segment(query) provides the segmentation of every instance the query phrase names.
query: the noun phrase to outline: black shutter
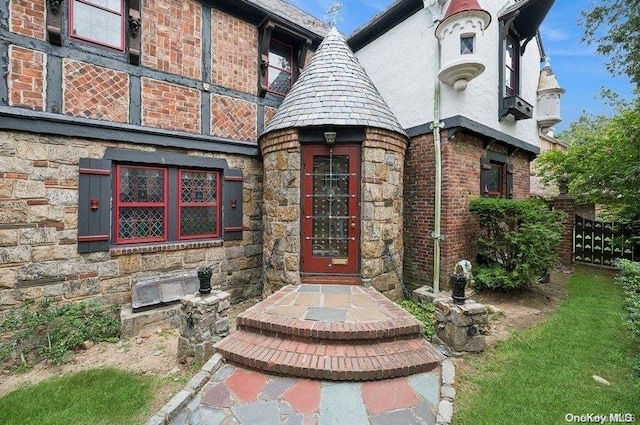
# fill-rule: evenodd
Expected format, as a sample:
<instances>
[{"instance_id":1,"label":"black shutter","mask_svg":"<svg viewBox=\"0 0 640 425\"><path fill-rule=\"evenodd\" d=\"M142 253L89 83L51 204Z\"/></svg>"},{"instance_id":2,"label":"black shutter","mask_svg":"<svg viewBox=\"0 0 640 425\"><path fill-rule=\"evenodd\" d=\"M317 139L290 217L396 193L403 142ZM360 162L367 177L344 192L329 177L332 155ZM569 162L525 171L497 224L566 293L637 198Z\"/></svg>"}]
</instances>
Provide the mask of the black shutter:
<instances>
[{"instance_id":1,"label":"black shutter","mask_svg":"<svg viewBox=\"0 0 640 425\"><path fill-rule=\"evenodd\" d=\"M488 179L488 170L491 170L491 166L490 159L486 156L481 158L480 169L480 196L487 196L487 189L489 184Z\"/></svg>"},{"instance_id":2,"label":"black shutter","mask_svg":"<svg viewBox=\"0 0 640 425\"><path fill-rule=\"evenodd\" d=\"M81 253L110 250L110 243L111 191L111 160L80 158L79 165L78 223L78 252Z\"/></svg>"},{"instance_id":3,"label":"black shutter","mask_svg":"<svg viewBox=\"0 0 640 425\"><path fill-rule=\"evenodd\" d=\"M513 175L514 173L513 168L513 164L507 163L506 166L506 196L509 200L513 198Z\"/></svg>"},{"instance_id":4,"label":"black shutter","mask_svg":"<svg viewBox=\"0 0 640 425\"><path fill-rule=\"evenodd\" d=\"M224 231L223 240L241 240L243 237L243 174L242 169L225 169L223 188L223 225Z\"/></svg>"}]
</instances>

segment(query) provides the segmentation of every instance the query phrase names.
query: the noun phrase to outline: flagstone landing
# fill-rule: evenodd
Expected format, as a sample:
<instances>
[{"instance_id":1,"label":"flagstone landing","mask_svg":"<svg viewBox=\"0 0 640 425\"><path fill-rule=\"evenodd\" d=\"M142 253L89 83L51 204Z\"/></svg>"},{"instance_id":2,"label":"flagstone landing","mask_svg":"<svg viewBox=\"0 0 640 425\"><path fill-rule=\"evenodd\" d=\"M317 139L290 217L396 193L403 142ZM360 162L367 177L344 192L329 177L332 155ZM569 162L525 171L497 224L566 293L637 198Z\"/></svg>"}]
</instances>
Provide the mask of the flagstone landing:
<instances>
[{"instance_id":1,"label":"flagstone landing","mask_svg":"<svg viewBox=\"0 0 640 425\"><path fill-rule=\"evenodd\" d=\"M367 381L402 377L430 371L437 367L443 358L423 336L422 324L410 314L374 289L360 286L303 284L285 287L237 316L237 331L216 344L215 348L227 361L256 370L283 376L339 381Z\"/></svg>"}]
</instances>

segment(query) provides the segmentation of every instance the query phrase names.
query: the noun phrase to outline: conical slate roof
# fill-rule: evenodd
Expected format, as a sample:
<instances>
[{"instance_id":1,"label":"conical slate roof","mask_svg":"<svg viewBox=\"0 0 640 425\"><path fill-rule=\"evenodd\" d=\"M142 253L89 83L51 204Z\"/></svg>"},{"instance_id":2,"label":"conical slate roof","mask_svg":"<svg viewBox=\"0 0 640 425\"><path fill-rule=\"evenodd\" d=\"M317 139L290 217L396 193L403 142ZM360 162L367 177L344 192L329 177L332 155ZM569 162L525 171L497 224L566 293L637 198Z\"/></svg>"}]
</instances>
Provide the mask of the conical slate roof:
<instances>
[{"instance_id":1,"label":"conical slate roof","mask_svg":"<svg viewBox=\"0 0 640 425\"><path fill-rule=\"evenodd\" d=\"M405 135L406 133L346 43L336 28L332 28L278 109L275 115L262 134L281 129L328 125L337 125L362 126L387 129Z\"/></svg>"},{"instance_id":2,"label":"conical slate roof","mask_svg":"<svg viewBox=\"0 0 640 425\"><path fill-rule=\"evenodd\" d=\"M541 71L539 78L539 82L537 91L539 92L547 90L554 90L561 91L563 94L565 91L559 84L551 67L550 62L548 58L546 59L545 65Z\"/></svg>"}]
</instances>

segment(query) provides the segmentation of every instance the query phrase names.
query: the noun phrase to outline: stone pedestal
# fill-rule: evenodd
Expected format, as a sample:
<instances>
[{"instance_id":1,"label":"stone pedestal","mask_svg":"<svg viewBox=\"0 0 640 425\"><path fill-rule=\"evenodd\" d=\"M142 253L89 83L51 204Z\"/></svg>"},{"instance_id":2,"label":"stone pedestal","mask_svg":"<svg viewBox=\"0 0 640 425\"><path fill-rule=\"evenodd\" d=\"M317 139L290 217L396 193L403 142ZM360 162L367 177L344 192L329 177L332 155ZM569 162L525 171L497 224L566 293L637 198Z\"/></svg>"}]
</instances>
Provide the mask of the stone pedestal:
<instances>
[{"instance_id":1,"label":"stone pedestal","mask_svg":"<svg viewBox=\"0 0 640 425\"><path fill-rule=\"evenodd\" d=\"M213 353L213 345L229 334L229 322L228 311L230 307L230 294L226 292L213 290L210 294L203 296L199 294L189 294L181 299L180 323L179 327L180 335L178 343L178 361L186 361L191 356L195 361L205 363Z\"/></svg>"},{"instance_id":2,"label":"stone pedestal","mask_svg":"<svg viewBox=\"0 0 640 425\"><path fill-rule=\"evenodd\" d=\"M485 335L488 334L488 311L486 306L471 300L464 301L466 303L460 305L454 304L451 298L441 298L433 300L436 308L435 317L437 322L436 329L437 337L446 345L455 351L460 352L482 352L486 347Z\"/></svg>"}]
</instances>

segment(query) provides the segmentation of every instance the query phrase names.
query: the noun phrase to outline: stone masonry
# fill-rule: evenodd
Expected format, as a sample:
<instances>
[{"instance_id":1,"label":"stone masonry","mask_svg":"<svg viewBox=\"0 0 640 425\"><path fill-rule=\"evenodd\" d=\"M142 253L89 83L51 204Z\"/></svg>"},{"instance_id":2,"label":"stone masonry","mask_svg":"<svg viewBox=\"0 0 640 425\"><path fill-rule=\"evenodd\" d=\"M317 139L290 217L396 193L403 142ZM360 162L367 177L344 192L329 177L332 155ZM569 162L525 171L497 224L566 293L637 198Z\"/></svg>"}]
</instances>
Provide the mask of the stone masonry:
<instances>
[{"instance_id":1,"label":"stone masonry","mask_svg":"<svg viewBox=\"0 0 640 425\"><path fill-rule=\"evenodd\" d=\"M177 356L179 361L186 361L189 357L193 358L196 362L205 363L214 353L213 345L229 334L229 323L228 311L230 307L230 293L214 290L209 295L193 294L185 296L181 301L182 306L180 316L178 348Z\"/></svg>"},{"instance_id":2,"label":"stone masonry","mask_svg":"<svg viewBox=\"0 0 640 425\"><path fill-rule=\"evenodd\" d=\"M481 352L485 350L486 346L485 335L488 334L488 312L487 307L472 300L467 300L463 305L454 304L451 298L438 298L433 301L436 308L435 315L436 323L436 335L445 345L458 352Z\"/></svg>"},{"instance_id":3,"label":"stone masonry","mask_svg":"<svg viewBox=\"0 0 640 425\"><path fill-rule=\"evenodd\" d=\"M244 226L243 239L238 241L185 241L168 245L149 245L133 247L114 247L109 251L81 254L77 252L78 162L79 157L103 158L106 147L137 148L127 143L98 143L88 140L40 135L16 132L2 132L0 136L0 263L0 311L20 305L26 298L38 299L50 297L58 301L66 301L93 298L111 303L124 304L131 301L131 287L137 281L160 275L169 275L208 266L213 267L212 285L218 285L236 297L259 281L262 271L262 162L256 158L218 154L214 156L226 159L230 168L242 168L244 175ZM147 150L152 151L158 148L147 146Z\"/></svg>"}]
</instances>

